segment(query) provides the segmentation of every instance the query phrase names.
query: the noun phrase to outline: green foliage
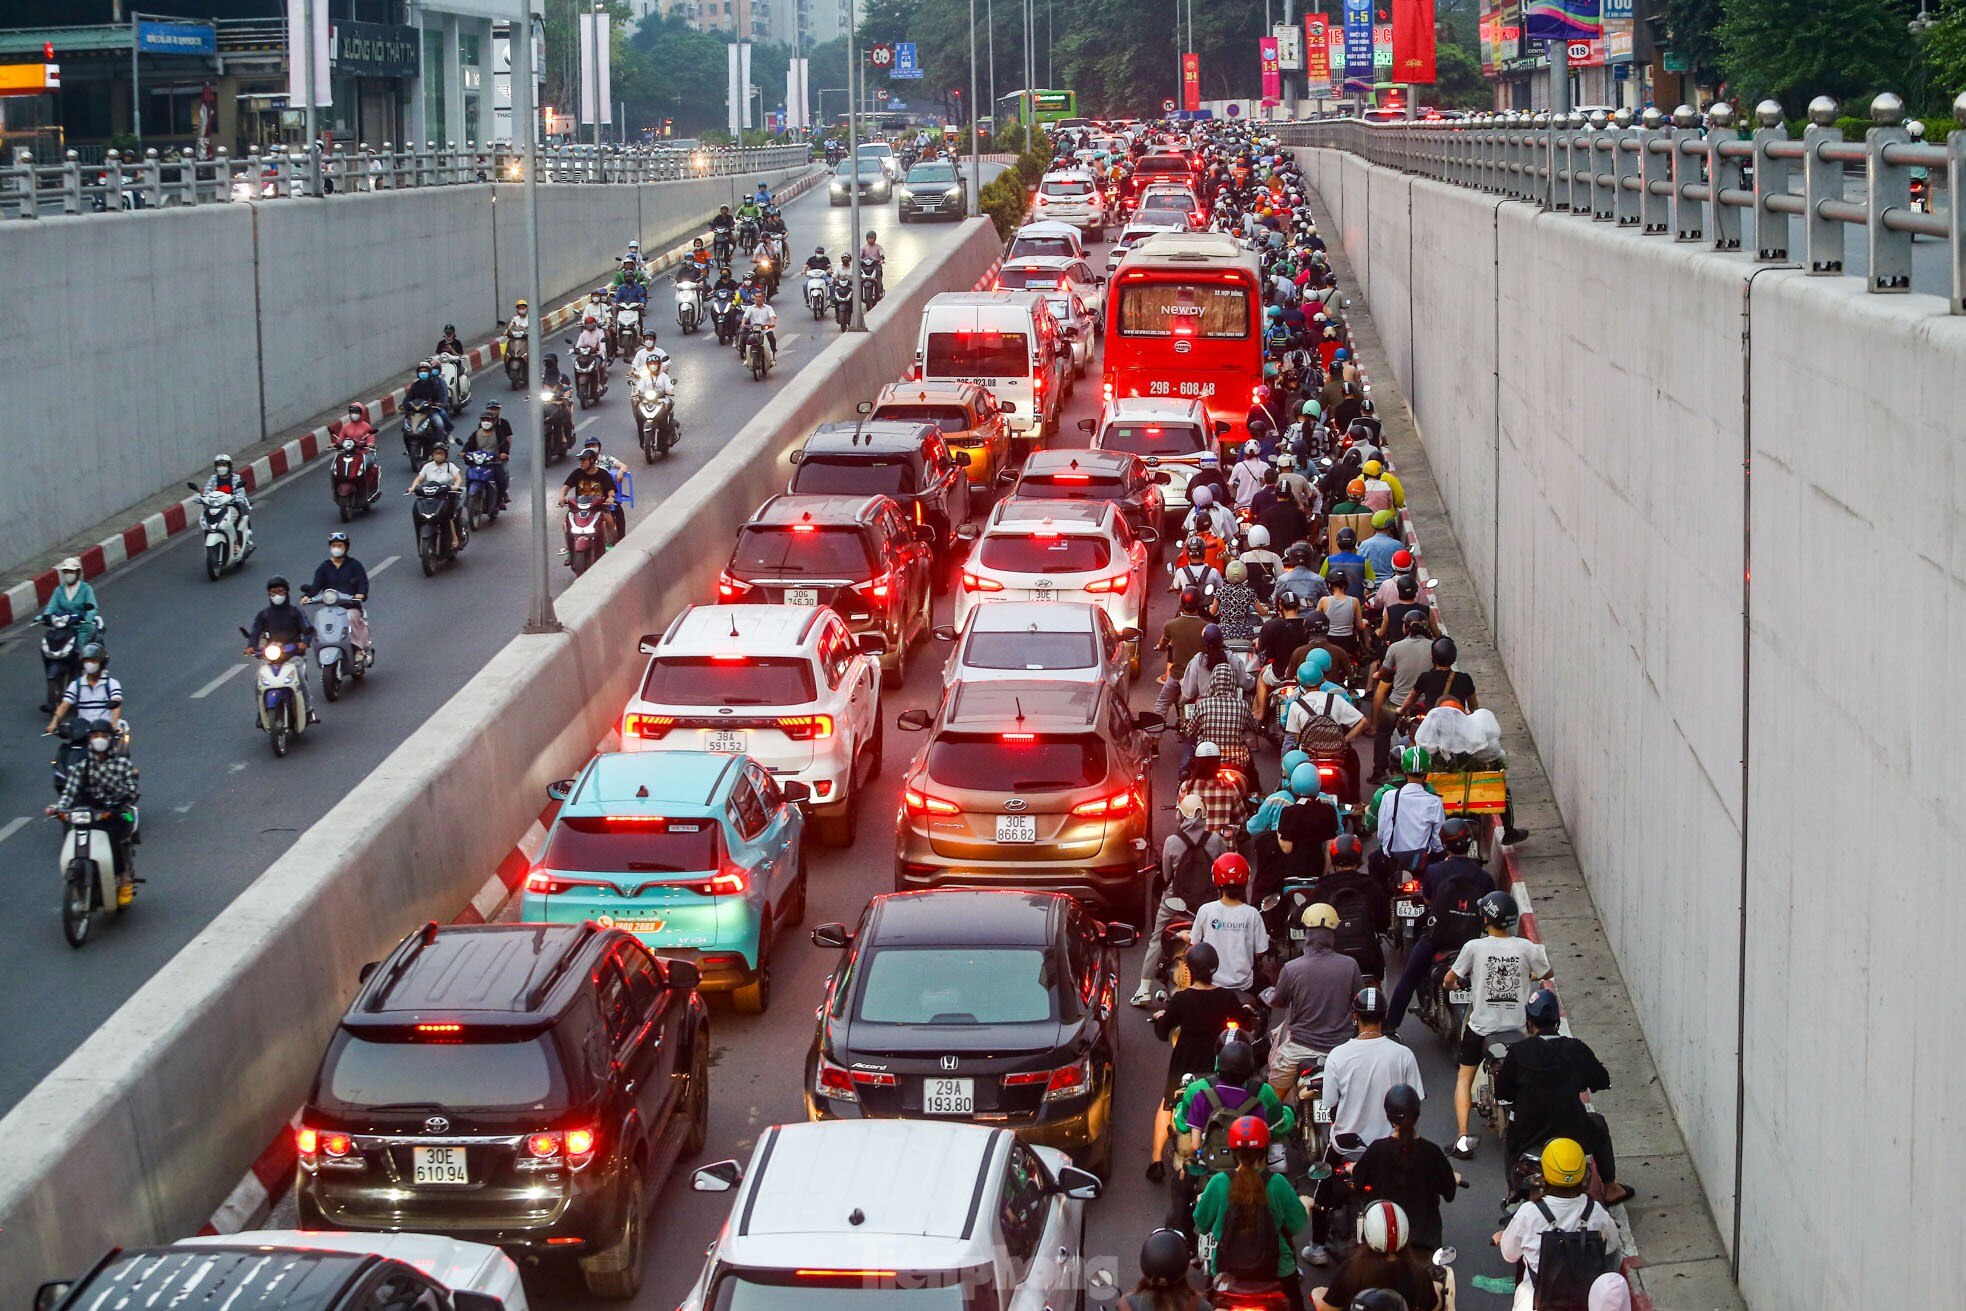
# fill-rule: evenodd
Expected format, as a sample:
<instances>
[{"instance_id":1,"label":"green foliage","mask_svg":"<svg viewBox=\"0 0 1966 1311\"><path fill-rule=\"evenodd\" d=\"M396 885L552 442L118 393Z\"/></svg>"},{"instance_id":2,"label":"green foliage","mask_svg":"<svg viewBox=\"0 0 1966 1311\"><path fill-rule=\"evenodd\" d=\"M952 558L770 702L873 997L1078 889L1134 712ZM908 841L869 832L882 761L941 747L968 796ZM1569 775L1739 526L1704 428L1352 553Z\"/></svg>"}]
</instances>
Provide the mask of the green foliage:
<instances>
[{"instance_id":1,"label":"green foliage","mask_svg":"<svg viewBox=\"0 0 1966 1311\"><path fill-rule=\"evenodd\" d=\"M1788 112L1799 113L1813 96L1826 93L1845 100L1903 80L1912 52L1904 16L1895 0L1849 0L1832 7L1815 0L1722 0L1722 19L1715 34L1722 48L1720 66L1738 103L1751 104L1769 96L1781 101Z\"/></svg>"},{"instance_id":2,"label":"green foliage","mask_svg":"<svg viewBox=\"0 0 1966 1311\"><path fill-rule=\"evenodd\" d=\"M1660 43L1686 60L1696 81L1709 81L1721 66L1722 52L1717 34L1722 18L1723 0L1655 0L1653 9L1660 22Z\"/></svg>"},{"instance_id":3,"label":"green foliage","mask_svg":"<svg viewBox=\"0 0 1966 1311\"><path fill-rule=\"evenodd\" d=\"M1041 146L1018 155L1012 170L1027 188L1035 187L1050 166L1051 155Z\"/></svg>"},{"instance_id":4,"label":"green foliage","mask_svg":"<svg viewBox=\"0 0 1966 1311\"><path fill-rule=\"evenodd\" d=\"M1493 106L1492 85L1482 76L1478 55L1459 43L1443 40L1437 44L1436 59L1437 81L1429 88L1415 88L1416 103L1430 104L1437 108L1486 109Z\"/></svg>"},{"instance_id":5,"label":"green foliage","mask_svg":"<svg viewBox=\"0 0 1966 1311\"><path fill-rule=\"evenodd\" d=\"M1936 23L1925 34L1922 47L1931 95L1931 108L1949 107L1951 96L1966 89L1966 0L1942 0Z\"/></svg>"},{"instance_id":6,"label":"green foliage","mask_svg":"<svg viewBox=\"0 0 1966 1311\"><path fill-rule=\"evenodd\" d=\"M1016 168L1004 172L982 189L979 195L979 203L984 214L991 219L1001 239L1008 240L1020 224L1028 204L1029 194Z\"/></svg>"}]
</instances>

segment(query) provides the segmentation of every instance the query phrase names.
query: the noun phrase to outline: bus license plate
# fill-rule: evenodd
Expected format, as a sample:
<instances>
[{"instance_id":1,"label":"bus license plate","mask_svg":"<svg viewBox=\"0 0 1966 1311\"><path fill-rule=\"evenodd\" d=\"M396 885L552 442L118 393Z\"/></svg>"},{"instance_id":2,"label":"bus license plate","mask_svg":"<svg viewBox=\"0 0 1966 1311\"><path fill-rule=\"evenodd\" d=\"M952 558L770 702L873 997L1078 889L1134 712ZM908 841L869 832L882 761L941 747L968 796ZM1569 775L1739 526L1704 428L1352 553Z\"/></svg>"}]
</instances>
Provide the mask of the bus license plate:
<instances>
[{"instance_id":1,"label":"bus license plate","mask_svg":"<svg viewBox=\"0 0 1966 1311\"><path fill-rule=\"evenodd\" d=\"M418 1185L451 1186L467 1186L470 1182L467 1165L466 1148L462 1146L415 1146L413 1150L413 1182Z\"/></svg>"},{"instance_id":2,"label":"bus license plate","mask_svg":"<svg viewBox=\"0 0 1966 1311\"><path fill-rule=\"evenodd\" d=\"M746 734L739 732L706 730L704 748L707 752L717 754L744 754L746 750Z\"/></svg>"},{"instance_id":3,"label":"bus license plate","mask_svg":"<svg viewBox=\"0 0 1966 1311\"><path fill-rule=\"evenodd\" d=\"M1036 839L1035 817L1028 815L1001 815L996 818L996 841L1003 843L1034 843Z\"/></svg>"},{"instance_id":4,"label":"bus license plate","mask_svg":"<svg viewBox=\"0 0 1966 1311\"><path fill-rule=\"evenodd\" d=\"M926 1115L969 1115L974 1113L973 1078L928 1078L924 1080L923 1110Z\"/></svg>"}]
</instances>

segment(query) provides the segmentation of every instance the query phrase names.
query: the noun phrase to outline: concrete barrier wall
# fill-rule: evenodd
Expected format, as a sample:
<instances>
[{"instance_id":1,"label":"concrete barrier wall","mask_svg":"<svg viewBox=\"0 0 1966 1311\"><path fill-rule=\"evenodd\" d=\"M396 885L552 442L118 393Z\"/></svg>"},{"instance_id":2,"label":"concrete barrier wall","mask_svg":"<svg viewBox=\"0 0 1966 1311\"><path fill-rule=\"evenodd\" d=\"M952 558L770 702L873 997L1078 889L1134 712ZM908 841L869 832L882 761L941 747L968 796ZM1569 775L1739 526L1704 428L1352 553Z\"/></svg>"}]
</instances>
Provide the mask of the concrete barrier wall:
<instances>
[{"instance_id":1,"label":"concrete barrier wall","mask_svg":"<svg viewBox=\"0 0 1966 1311\"><path fill-rule=\"evenodd\" d=\"M14 309L19 323L0 342L0 428L13 474L0 485L0 564L27 559L186 478L202 477L215 450L243 451L404 372L454 323L467 342L488 339L520 293L525 252L523 186L487 185L70 217L0 225L0 305ZM633 185L541 187L542 294L552 298L604 277L631 238L653 251L683 238L758 176ZM761 173L775 187L808 169Z\"/></svg>"},{"instance_id":2,"label":"concrete barrier wall","mask_svg":"<svg viewBox=\"0 0 1966 1311\"><path fill-rule=\"evenodd\" d=\"M1966 718L1966 682L1955 672L1966 597L1957 416L1966 411L1966 326L1932 296L1871 297L1850 279L1817 279L1394 173L1318 150L1307 163L1353 260L1368 269L1368 302L1407 391L1462 547L1723 1238L1732 1240L1738 1150L1742 1290L1753 1307L1949 1304L1953 1294L1950 1184L1966 1165L1955 1073L1966 1039L1918 1013L1956 994L1958 973L1947 932L1966 898L1948 860L1964 836L1954 801L1966 776L1950 739ZM1537 843L1519 852L1533 884ZM1737 1127L1736 1074L1747 1088Z\"/></svg>"},{"instance_id":3,"label":"concrete barrier wall","mask_svg":"<svg viewBox=\"0 0 1966 1311\"><path fill-rule=\"evenodd\" d=\"M971 222L961 243L924 263L869 316L870 333L839 337L669 500L688 512L649 518L557 602L563 633L517 637L0 1123L0 1305L25 1305L38 1281L86 1269L108 1246L169 1240L200 1226L304 1099L325 1044L357 983L358 971L421 921L451 919L539 814L548 781L574 772L614 723L643 666L636 639L663 626L682 606L712 596L725 544L760 501L785 484L788 454L817 423L842 419L910 363L921 306L938 290L969 289L1001 251L988 221Z\"/></svg>"}]
</instances>

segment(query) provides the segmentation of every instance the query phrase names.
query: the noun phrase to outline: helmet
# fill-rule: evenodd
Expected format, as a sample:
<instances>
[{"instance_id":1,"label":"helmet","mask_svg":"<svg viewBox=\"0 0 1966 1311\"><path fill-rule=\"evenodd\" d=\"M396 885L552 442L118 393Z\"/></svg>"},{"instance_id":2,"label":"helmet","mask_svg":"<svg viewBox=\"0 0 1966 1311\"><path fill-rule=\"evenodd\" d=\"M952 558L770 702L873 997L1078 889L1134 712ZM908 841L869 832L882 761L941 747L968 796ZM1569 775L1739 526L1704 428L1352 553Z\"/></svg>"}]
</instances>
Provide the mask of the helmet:
<instances>
[{"instance_id":1,"label":"helmet","mask_svg":"<svg viewBox=\"0 0 1966 1311\"><path fill-rule=\"evenodd\" d=\"M214 456L213 463L215 471L228 472L233 468L233 459L229 454L221 453Z\"/></svg>"},{"instance_id":2,"label":"helmet","mask_svg":"<svg viewBox=\"0 0 1966 1311\"><path fill-rule=\"evenodd\" d=\"M1404 571L1411 569L1414 564L1414 559L1410 550L1403 549L1394 553L1391 559L1391 563L1395 570Z\"/></svg>"},{"instance_id":3,"label":"helmet","mask_svg":"<svg viewBox=\"0 0 1966 1311\"><path fill-rule=\"evenodd\" d=\"M1407 633L1416 635L1424 633L1430 626L1431 620L1426 610L1422 608L1413 608L1406 613L1403 627ZM1415 590L1410 579L1402 579L1398 591L1402 601L1411 601Z\"/></svg>"},{"instance_id":4,"label":"helmet","mask_svg":"<svg viewBox=\"0 0 1966 1311\"><path fill-rule=\"evenodd\" d=\"M1545 987L1530 995L1525 1007L1525 1018L1543 1032L1555 1032L1561 1020L1561 1004L1556 994Z\"/></svg>"},{"instance_id":5,"label":"helmet","mask_svg":"<svg viewBox=\"0 0 1966 1311\"><path fill-rule=\"evenodd\" d=\"M1205 468L1219 468L1219 456L1214 450L1208 450L1201 453L1198 458L1198 466Z\"/></svg>"},{"instance_id":6,"label":"helmet","mask_svg":"<svg viewBox=\"0 0 1966 1311\"><path fill-rule=\"evenodd\" d=\"M1310 760L1309 754L1300 749L1294 749L1282 754L1281 767L1282 778L1287 782L1298 765L1305 763Z\"/></svg>"},{"instance_id":7,"label":"helmet","mask_svg":"<svg viewBox=\"0 0 1966 1311\"><path fill-rule=\"evenodd\" d=\"M1356 835L1349 833L1341 833L1327 844L1328 854L1333 865L1356 866L1362 859L1363 855L1361 841Z\"/></svg>"},{"instance_id":8,"label":"helmet","mask_svg":"<svg viewBox=\"0 0 1966 1311\"><path fill-rule=\"evenodd\" d=\"M1306 542L1299 542L1293 544L1286 549L1283 558L1285 563L1294 566L1308 566L1314 554L1312 547Z\"/></svg>"},{"instance_id":9,"label":"helmet","mask_svg":"<svg viewBox=\"0 0 1966 1311\"><path fill-rule=\"evenodd\" d=\"M1245 458L1259 458L1261 454L1261 444L1257 441L1253 439L1245 442L1242 448L1242 453Z\"/></svg>"},{"instance_id":10,"label":"helmet","mask_svg":"<svg viewBox=\"0 0 1966 1311\"><path fill-rule=\"evenodd\" d=\"M455 334L456 328L454 324L448 323L444 325L443 332L447 337Z\"/></svg>"},{"instance_id":11,"label":"helmet","mask_svg":"<svg viewBox=\"0 0 1966 1311\"><path fill-rule=\"evenodd\" d=\"M1350 527L1340 528L1337 538L1337 543L1341 549L1349 550L1356 546L1356 531ZM1362 483L1358 480L1354 479L1347 490L1354 490L1356 494L1362 494L1364 490Z\"/></svg>"},{"instance_id":12,"label":"helmet","mask_svg":"<svg viewBox=\"0 0 1966 1311\"><path fill-rule=\"evenodd\" d=\"M1394 1253L1404 1248L1410 1237L1411 1231L1406 1213L1398 1204L1390 1201L1371 1202L1359 1220L1359 1230L1363 1243L1377 1253Z\"/></svg>"},{"instance_id":13,"label":"helmet","mask_svg":"<svg viewBox=\"0 0 1966 1311\"><path fill-rule=\"evenodd\" d=\"M1317 796L1322 791L1322 783L1314 762L1307 759L1288 772L1288 784L1291 792L1296 798L1305 799Z\"/></svg>"},{"instance_id":14,"label":"helmet","mask_svg":"<svg viewBox=\"0 0 1966 1311\"><path fill-rule=\"evenodd\" d=\"M1282 311L1279 306L1271 305L1266 312L1266 317L1270 319L1279 319L1282 315Z\"/></svg>"},{"instance_id":15,"label":"helmet","mask_svg":"<svg viewBox=\"0 0 1966 1311\"><path fill-rule=\"evenodd\" d=\"M1474 836L1472 825L1464 818L1457 816L1446 821L1442 826L1440 832L1443 843L1449 851L1458 854L1464 854L1471 846Z\"/></svg>"},{"instance_id":16,"label":"helmet","mask_svg":"<svg viewBox=\"0 0 1966 1311\"><path fill-rule=\"evenodd\" d=\"M1245 885L1250 877L1250 866L1246 858L1234 852L1228 852L1216 858L1211 867L1211 875L1214 886L1220 888Z\"/></svg>"},{"instance_id":17,"label":"helmet","mask_svg":"<svg viewBox=\"0 0 1966 1311\"><path fill-rule=\"evenodd\" d=\"M1230 1125L1228 1131L1228 1146L1235 1150L1265 1150L1269 1147L1270 1133L1267 1121L1261 1116L1249 1115L1238 1118Z\"/></svg>"},{"instance_id":18,"label":"helmet","mask_svg":"<svg viewBox=\"0 0 1966 1311\"><path fill-rule=\"evenodd\" d=\"M1380 1288L1374 1288L1360 1291L1347 1306L1346 1311L1410 1311L1409 1304L1403 1295L1395 1290Z\"/></svg>"},{"instance_id":19,"label":"helmet","mask_svg":"<svg viewBox=\"0 0 1966 1311\"><path fill-rule=\"evenodd\" d=\"M1199 535L1193 535L1188 538L1185 544L1185 550L1191 562L1199 560L1206 554L1206 541Z\"/></svg>"},{"instance_id":20,"label":"helmet","mask_svg":"<svg viewBox=\"0 0 1966 1311\"><path fill-rule=\"evenodd\" d=\"M57 566L57 572L71 572L79 574L84 571L82 564L78 557L71 556L63 559Z\"/></svg>"},{"instance_id":21,"label":"helmet","mask_svg":"<svg viewBox=\"0 0 1966 1311\"><path fill-rule=\"evenodd\" d=\"M329 534L327 540L330 545L338 543L344 545L348 545L349 539L347 532L335 531Z\"/></svg>"},{"instance_id":22,"label":"helmet","mask_svg":"<svg viewBox=\"0 0 1966 1311\"><path fill-rule=\"evenodd\" d=\"M1153 1286L1167 1286L1179 1283L1185 1284L1190 1259L1189 1244L1185 1235L1174 1229L1160 1228L1149 1234L1143 1244L1140 1255L1140 1267L1143 1280Z\"/></svg>"},{"instance_id":23,"label":"helmet","mask_svg":"<svg viewBox=\"0 0 1966 1311\"><path fill-rule=\"evenodd\" d=\"M1320 403L1314 399L1305 401L1301 407L1301 414L1308 418L1319 418L1322 412Z\"/></svg>"},{"instance_id":24,"label":"helmet","mask_svg":"<svg viewBox=\"0 0 1966 1311\"><path fill-rule=\"evenodd\" d=\"M1202 598L1200 589L1192 584L1182 588L1179 597L1179 606L1182 613L1198 612Z\"/></svg>"},{"instance_id":25,"label":"helmet","mask_svg":"<svg viewBox=\"0 0 1966 1311\"><path fill-rule=\"evenodd\" d=\"M1206 508L1212 505L1214 500L1213 489L1208 484L1192 489L1191 502L1197 508Z\"/></svg>"},{"instance_id":26,"label":"helmet","mask_svg":"<svg viewBox=\"0 0 1966 1311\"><path fill-rule=\"evenodd\" d=\"M1392 510L1381 510L1375 512L1371 518L1371 524L1376 529L1383 529L1395 523L1396 516ZM1372 466L1369 462L1366 468L1369 473Z\"/></svg>"},{"instance_id":27,"label":"helmet","mask_svg":"<svg viewBox=\"0 0 1966 1311\"><path fill-rule=\"evenodd\" d=\"M85 661L92 660L100 661L105 667L108 662L108 654L105 647L100 642L90 642L82 647L79 658Z\"/></svg>"},{"instance_id":28,"label":"helmet","mask_svg":"<svg viewBox=\"0 0 1966 1311\"><path fill-rule=\"evenodd\" d=\"M1349 351L1342 347L1334 352L1334 362L1348 361L1351 357Z\"/></svg>"},{"instance_id":29,"label":"helmet","mask_svg":"<svg viewBox=\"0 0 1966 1311\"><path fill-rule=\"evenodd\" d=\"M1421 1113L1422 1099L1420 1093L1410 1085L1402 1083L1388 1089L1383 1100L1383 1109L1388 1120L1396 1125L1415 1125Z\"/></svg>"},{"instance_id":30,"label":"helmet","mask_svg":"<svg viewBox=\"0 0 1966 1311\"><path fill-rule=\"evenodd\" d=\"M1434 641L1432 651L1433 662L1440 665L1453 665L1458 657L1458 649L1452 637L1443 636Z\"/></svg>"},{"instance_id":31,"label":"helmet","mask_svg":"<svg viewBox=\"0 0 1966 1311\"><path fill-rule=\"evenodd\" d=\"M1430 771L1432 766L1431 753L1428 748L1417 746L1409 746L1401 751L1400 756L1401 772L1409 775L1416 774L1424 774Z\"/></svg>"},{"instance_id":32,"label":"helmet","mask_svg":"<svg viewBox=\"0 0 1966 1311\"><path fill-rule=\"evenodd\" d=\"M1246 582L1248 574L1247 567L1240 559L1229 561L1224 570L1225 581L1238 584Z\"/></svg>"},{"instance_id":33,"label":"helmet","mask_svg":"<svg viewBox=\"0 0 1966 1311\"><path fill-rule=\"evenodd\" d=\"M525 298L520 298L515 301L515 308L522 310L528 308L528 302Z\"/></svg>"},{"instance_id":34,"label":"helmet","mask_svg":"<svg viewBox=\"0 0 1966 1311\"><path fill-rule=\"evenodd\" d=\"M1322 681L1329 671L1332 661L1332 654L1327 650L1320 647L1308 652L1303 665L1310 667L1315 670L1318 680Z\"/></svg>"},{"instance_id":35,"label":"helmet","mask_svg":"<svg viewBox=\"0 0 1966 1311\"><path fill-rule=\"evenodd\" d=\"M1212 741L1205 740L1196 744L1193 755L1196 760L1220 760L1222 753L1219 745Z\"/></svg>"},{"instance_id":36,"label":"helmet","mask_svg":"<svg viewBox=\"0 0 1966 1311\"><path fill-rule=\"evenodd\" d=\"M1363 467L1363 472L1367 477L1376 478L1381 476L1384 471L1383 463L1375 459L1366 461Z\"/></svg>"},{"instance_id":37,"label":"helmet","mask_svg":"<svg viewBox=\"0 0 1966 1311\"><path fill-rule=\"evenodd\" d=\"M1382 1022L1388 1013L1388 1004L1385 992L1375 985L1369 985L1357 991L1352 1000L1352 1012L1357 1017L1375 1022Z\"/></svg>"},{"instance_id":38,"label":"helmet","mask_svg":"<svg viewBox=\"0 0 1966 1311\"><path fill-rule=\"evenodd\" d=\"M1206 942L1189 945L1184 954L1184 959L1192 976L1211 981L1215 972L1219 967L1219 956L1215 948Z\"/></svg>"},{"instance_id":39,"label":"helmet","mask_svg":"<svg viewBox=\"0 0 1966 1311\"><path fill-rule=\"evenodd\" d=\"M281 590L290 590L290 585L287 578L276 575L269 578L266 585L266 591Z\"/></svg>"},{"instance_id":40,"label":"helmet","mask_svg":"<svg viewBox=\"0 0 1966 1311\"><path fill-rule=\"evenodd\" d=\"M1219 647L1224 646L1224 638L1220 625L1216 623L1209 623L1204 626L1203 635L1204 646Z\"/></svg>"},{"instance_id":41,"label":"helmet","mask_svg":"<svg viewBox=\"0 0 1966 1311\"><path fill-rule=\"evenodd\" d=\"M1281 471L1290 470L1296 468L1296 458L1294 454L1286 449L1278 452L1275 458L1275 467Z\"/></svg>"},{"instance_id":42,"label":"helmet","mask_svg":"<svg viewBox=\"0 0 1966 1311\"><path fill-rule=\"evenodd\" d=\"M1518 922L1519 908L1514 898L1506 892L1496 891L1483 896L1478 903L1478 908L1485 926L1511 928Z\"/></svg>"},{"instance_id":43,"label":"helmet","mask_svg":"<svg viewBox=\"0 0 1966 1311\"><path fill-rule=\"evenodd\" d=\"M1328 903L1318 902L1307 906L1301 916L1301 922L1305 928L1335 930L1339 923L1339 915L1335 908Z\"/></svg>"},{"instance_id":44,"label":"helmet","mask_svg":"<svg viewBox=\"0 0 1966 1311\"><path fill-rule=\"evenodd\" d=\"M1249 526L1246 535L1248 546L1251 550L1266 549L1270 543L1270 535L1268 530L1260 524Z\"/></svg>"},{"instance_id":45,"label":"helmet","mask_svg":"<svg viewBox=\"0 0 1966 1311\"><path fill-rule=\"evenodd\" d=\"M1546 1183L1558 1187L1573 1187L1582 1183L1586 1175L1586 1158L1583 1148L1576 1140L1568 1138L1556 1138L1545 1144L1541 1156L1542 1174ZM1230 1130L1233 1144L1234 1126Z\"/></svg>"},{"instance_id":46,"label":"helmet","mask_svg":"<svg viewBox=\"0 0 1966 1311\"><path fill-rule=\"evenodd\" d=\"M1257 1067L1253 1047L1240 1036L1240 1031L1232 1031L1233 1035L1224 1042L1217 1054L1216 1071L1222 1078L1239 1083L1248 1080Z\"/></svg>"}]
</instances>

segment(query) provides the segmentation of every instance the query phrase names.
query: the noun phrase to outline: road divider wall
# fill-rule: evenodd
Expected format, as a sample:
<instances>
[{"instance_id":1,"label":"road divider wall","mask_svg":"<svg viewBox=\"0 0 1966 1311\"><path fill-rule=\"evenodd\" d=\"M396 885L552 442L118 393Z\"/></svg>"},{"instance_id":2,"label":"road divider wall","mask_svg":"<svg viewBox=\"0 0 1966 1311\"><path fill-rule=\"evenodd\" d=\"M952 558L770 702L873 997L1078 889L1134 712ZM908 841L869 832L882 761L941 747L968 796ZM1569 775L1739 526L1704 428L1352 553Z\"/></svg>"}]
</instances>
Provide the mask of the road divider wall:
<instances>
[{"instance_id":1,"label":"road divider wall","mask_svg":"<svg viewBox=\"0 0 1966 1311\"><path fill-rule=\"evenodd\" d=\"M815 329L822 352L665 503L557 601L561 632L518 636L0 1122L0 1304L26 1305L39 1281L85 1270L107 1247L169 1240L202 1227L305 1098L322 1050L357 983L358 971L422 921L454 918L539 815L547 783L575 772L612 726L643 667L636 639L663 626L685 605L708 598L737 526L789 477L787 455L817 423L844 419L911 364L922 305L938 291L970 288L994 267L1002 249L988 221L971 220L959 241L929 257L868 316L869 333L831 336L829 323ZM733 361L726 377L690 376L683 387L750 386ZM169 897L169 879L194 873L158 874L152 895Z\"/></svg>"},{"instance_id":2,"label":"road divider wall","mask_svg":"<svg viewBox=\"0 0 1966 1311\"><path fill-rule=\"evenodd\" d=\"M379 380L407 372L452 322L466 342L491 337L520 294L525 271L523 186L485 185L60 217L0 225L0 302L17 312L0 352L10 476L0 486L0 562L24 560L208 468L214 451L242 451L332 409ZM617 186L540 186L541 293L549 299L607 275L631 238L656 251L686 235L762 178L774 188L817 170L803 167L751 175Z\"/></svg>"},{"instance_id":3,"label":"road divider wall","mask_svg":"<svg viewBox=\"0 0 1966 1311\"><path fill-rule=\"evenodd\" d=\"M1943 1187L1966 1167L1955 1086L1966 1037L1922 1008L1956 995L1963 970L1942 929L1960 915L1966 887L1945 875L1964 835L1956 803L1966 772L1948 736L1966 717L1956 635L1966 608L1958 418L1966 409L1966 327L1938 297L1869 295L1854 279L1822 278L1381 169L1330 150L1299 152L1337 226L1406 391L1500 650L1723 1239L1734 1247L1748 1304L1774 1310L1860 1296L1894 1306L1936 1305L1956 1297L1948 1265L1903 1254L1952 1250Z\"/></svg>"}]
</instances>

